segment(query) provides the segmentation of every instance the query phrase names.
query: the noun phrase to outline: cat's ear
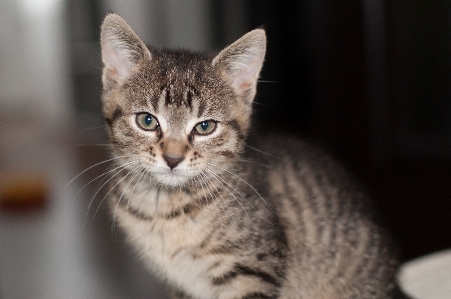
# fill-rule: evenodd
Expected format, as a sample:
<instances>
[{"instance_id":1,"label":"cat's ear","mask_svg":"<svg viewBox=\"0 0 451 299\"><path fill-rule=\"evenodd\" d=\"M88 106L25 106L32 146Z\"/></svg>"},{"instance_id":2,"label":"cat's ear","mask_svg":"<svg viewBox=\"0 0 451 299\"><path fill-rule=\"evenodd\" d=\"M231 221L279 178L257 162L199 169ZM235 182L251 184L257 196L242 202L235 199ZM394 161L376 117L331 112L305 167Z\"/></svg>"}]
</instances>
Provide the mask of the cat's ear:
<instances>
[{"instance_id":1,"label":"cat's ear","mask_svg":"<svg viewBox=\"0 0 451 299\"><path fill-rule=\"evenodd\" d=\"M263 63L266 50L266 35L264 29L256 29L243 36L235 42L220 52L213 60L212 64L216 67L220 67L227 80L238 94L245 94L251 101L254 97L258 78Z\"/></svg>"},{"instance_id":2,"label":"cat's ear","mask_svg":"<svg viewBox=\"0 0 451 299\"><path fill-rule=\"evenodd\" d=\"M101 44L102 60L104 64L103 75L103 80L104 86L120 83L127 78L136 66L142 61L146 59L151 60L151 53L142 41L124 20L119 16L113 13L109 13L105 18L101 27Z\"/></svg>"}]
</instances>

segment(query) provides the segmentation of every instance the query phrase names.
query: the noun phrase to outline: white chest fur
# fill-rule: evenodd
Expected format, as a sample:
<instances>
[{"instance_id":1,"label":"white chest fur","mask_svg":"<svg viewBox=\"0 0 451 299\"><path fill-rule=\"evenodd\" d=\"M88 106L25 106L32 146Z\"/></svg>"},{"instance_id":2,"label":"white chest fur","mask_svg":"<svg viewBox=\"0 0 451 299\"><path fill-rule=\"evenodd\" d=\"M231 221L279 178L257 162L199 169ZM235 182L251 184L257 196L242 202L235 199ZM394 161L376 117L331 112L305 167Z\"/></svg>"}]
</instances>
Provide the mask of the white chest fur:
<instances>
[{"instance_id":1,"label":"white chest fur","mask_svg":"<svg viewBox=\"0 0 451 299\"><path fill-rule=\"evenodd\" d=\"M151 216L147 218L137 217L123 208L117 210L116 217L119 224L125 231L129 240L135 247L145 262L149 265L151 269L167 278L172 283L189 292L198 294L199 298L214 298L218 296L211 285L208 269L220 259L216 256L206 256L202 254L201 243L211 232L214 227L216 213L212 211L212 207L206 206L195 218L184 215L168 219L164 217L177 205L186 200L162 191L152 190L151 191L135 195L130 203L130 207L134 209L139 208L140 213Z\"/></svg>"}]
</instances>

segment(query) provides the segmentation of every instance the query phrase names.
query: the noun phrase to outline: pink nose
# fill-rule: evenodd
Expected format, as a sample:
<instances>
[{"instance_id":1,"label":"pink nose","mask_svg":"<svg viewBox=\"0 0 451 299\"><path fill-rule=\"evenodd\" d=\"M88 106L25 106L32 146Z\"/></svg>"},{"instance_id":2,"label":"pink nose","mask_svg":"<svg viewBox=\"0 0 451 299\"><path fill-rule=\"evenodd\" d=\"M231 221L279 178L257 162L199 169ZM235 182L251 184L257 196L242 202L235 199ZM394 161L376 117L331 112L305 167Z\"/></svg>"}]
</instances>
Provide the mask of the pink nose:
<instances>
[{"instance_id":1,"label":"pink nose","mask_svg":"<svg viewBox=\"0 0 451 299\"><path fill-rule=\"evenodd\" d=\"M167 164L171 169L171 170L175 168L182 160L183 162L184 157L177 156L173 156L163 155L164 160L168 163Z\"/></svg>"}]
</instances>

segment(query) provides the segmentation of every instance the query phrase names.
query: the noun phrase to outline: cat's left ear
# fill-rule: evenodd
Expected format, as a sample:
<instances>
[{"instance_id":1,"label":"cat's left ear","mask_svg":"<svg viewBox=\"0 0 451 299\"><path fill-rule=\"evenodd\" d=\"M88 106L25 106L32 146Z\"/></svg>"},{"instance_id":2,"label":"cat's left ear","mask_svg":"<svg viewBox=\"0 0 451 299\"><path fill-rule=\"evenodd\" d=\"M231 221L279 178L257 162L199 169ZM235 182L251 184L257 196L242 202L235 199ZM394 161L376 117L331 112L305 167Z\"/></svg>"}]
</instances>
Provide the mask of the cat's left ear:
<instances>
[{"instance_id":1,"label":"cat's left ear","mask_svg":"<svg viewBox=\"0 0 451 299\"><path fill-rule=\"evenodd\" d=\"M256 29L251 31L223 50L213 59L212 65L215 67L220 67L222 72L226 79L238 95L244 95L250 102L255 95L257 82L261 68L263 63L266 50L266 35L264 29Z\"/></svg>"},{"instance_id":2,"label":"cat's left ear","mask_svg":"<svg viewBox=\"0 0 451 299\"><path fill-rule=\"evenodd\" d=\"M151 60L151 53L142 41L124 20L116 14L110 13L104 19L101 29L101 42L102 60L104 64L103 74L103 78L104 89L111 85L119 84L128 77L137 65L145 59Z\"/></svg>"}]
</instances>

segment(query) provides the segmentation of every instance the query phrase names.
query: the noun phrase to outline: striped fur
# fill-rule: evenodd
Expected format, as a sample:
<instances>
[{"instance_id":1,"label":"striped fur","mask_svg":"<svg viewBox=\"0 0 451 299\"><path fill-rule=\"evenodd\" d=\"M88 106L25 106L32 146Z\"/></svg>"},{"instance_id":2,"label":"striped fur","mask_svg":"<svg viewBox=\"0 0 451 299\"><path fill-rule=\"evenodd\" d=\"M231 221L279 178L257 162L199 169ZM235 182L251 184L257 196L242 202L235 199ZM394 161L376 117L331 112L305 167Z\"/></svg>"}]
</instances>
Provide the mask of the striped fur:
<instances>
[{"instance_id":1,"label":"striped fur","mask_svg":"<svg viewBox=\"0 0 451 299\"><path fill-rule=\"evenodd\" d=\"M109 14L103 23L101 40L104 72L103 114L106 120L113 155L116 159L118 167L110 182L112 189L109 199L114 217L144 261L172 285L174 298L212 299L290 298L295 299L395 298L394 276L397 265L384 232L374 223L367 198L343 170L324 154L295 139L273 136L251 142L261 151L245 146L250 122L251 105L265 52L265 32L260 29L252 31L214 57L182 51L159 51L147 48L120 16ZM135 120L138 113L149 113L158 120L159 127L152 131L143 130ZM195 132L196 125L207 120L213 120L217 125L209 135L201 135ZM168 155L182 159L173 169L165 160Z\"/></svg>"}]
</instances>

